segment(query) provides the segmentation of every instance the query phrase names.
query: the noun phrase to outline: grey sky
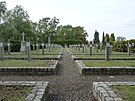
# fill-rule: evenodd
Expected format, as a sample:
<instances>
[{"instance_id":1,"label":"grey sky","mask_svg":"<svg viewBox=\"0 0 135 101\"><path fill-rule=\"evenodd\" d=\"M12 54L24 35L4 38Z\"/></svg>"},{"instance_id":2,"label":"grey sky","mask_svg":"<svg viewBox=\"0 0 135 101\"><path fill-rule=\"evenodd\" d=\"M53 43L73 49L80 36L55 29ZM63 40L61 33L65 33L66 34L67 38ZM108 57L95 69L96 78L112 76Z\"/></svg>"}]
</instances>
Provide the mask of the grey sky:
<instances>
[{"instance_id":1,"label":"grey sky","mask_svg":"<svg viewBox=\"0 0 135 101\"><path fill-rule=\"evenodd\" d=\"M34 21L38 21L40 19L44 17L53 17L55 16L60 19L60 24L65 25L69 24L75 26L79 26L77 25L84 26L89 35L88 40L92 40L93 39L95 30L97 30L98 31L100 35L100 39L102 39L102 35L103 31L108 34L115 33L115 36L123 36L127 38L128 39L135 39L135 12L134 14L135 6L135 0L6 0L8 9L15 7L15 5L19 5L23 6L25 10L27 10L30 16L30 19Z\"/></svg>"}]
</instances>

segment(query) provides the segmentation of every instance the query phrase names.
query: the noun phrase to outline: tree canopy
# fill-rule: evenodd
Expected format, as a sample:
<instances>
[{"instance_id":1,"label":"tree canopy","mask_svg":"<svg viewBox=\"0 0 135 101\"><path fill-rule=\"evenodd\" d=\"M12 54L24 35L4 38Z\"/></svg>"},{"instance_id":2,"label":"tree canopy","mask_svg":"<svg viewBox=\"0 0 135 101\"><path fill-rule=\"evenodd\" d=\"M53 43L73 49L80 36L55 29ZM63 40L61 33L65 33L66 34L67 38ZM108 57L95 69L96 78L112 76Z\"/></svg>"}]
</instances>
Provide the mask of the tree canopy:
<instances>
[{"instance_id":1,"label":"tree canopy","mask_svg":"<svg viewBox=\"0 0 135 101\"><path fill-rule=\"evenodd\" d=\"M7 11L6 2L2 1L4 2L0 2L0 35L4 40L5 41L10 40L14 40L21 41L21 35L24 31L25 35L25 39L26 41L29 39L34 42L34 41L43 42L47 42L47 38L50 37L52 42L54 41L61 40L79 40L82 42L86 42L86 38L88 35L87 33L82 26L77 26L73 27L72 25L59 25L60 21L59 19L55 17L51 18L49 17L45 17L39 20L39 22L33 22L30 20L28 12L21 6L16 5L13 9Z\"/></svg>"}]
</instances>

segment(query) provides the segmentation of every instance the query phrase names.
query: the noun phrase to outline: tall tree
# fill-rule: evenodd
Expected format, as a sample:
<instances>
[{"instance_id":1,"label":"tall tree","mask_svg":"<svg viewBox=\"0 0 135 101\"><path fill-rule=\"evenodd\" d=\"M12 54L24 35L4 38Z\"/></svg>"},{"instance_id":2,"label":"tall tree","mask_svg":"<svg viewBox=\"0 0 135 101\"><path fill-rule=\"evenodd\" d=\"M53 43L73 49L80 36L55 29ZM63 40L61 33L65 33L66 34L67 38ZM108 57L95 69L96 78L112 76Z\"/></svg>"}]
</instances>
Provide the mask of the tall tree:
<instances>
[{"instance_id":1,"label":"tall tree","mask_svg":"<svg viewBox=\"0 0 135 101\"><path fill-rule=\"evenodd\" d=\"M110 42L114 42L115 41L115 37L113 32L110 37Z\"/></svg>"},{"instance_id":2,"label":"tall tree","mask_svg":"<svg viewBox=\"0 0 135 101\"><path fill-rule=\"evenodd\" d=\"M3 34L4 28L3 30L4 26L3 25L4 21L4 17L7 10L6 6L6 2L5 1L1 1L0 4L0 42L2 38L3 40Z\"/></svg>"},{"instance_id":3,"label":"tall tree","mask_svg":"<svg viewBox=\"0 0 135 101\"><path fill-rule=\"evenodd\" d=\"M105 40L104 31L103 33L102 40L102 44L105 45Z\"/></svg>"},{"instance_id":4,"label":"tall tree","mask_svg":"<svg viewBox=\"0 0 135 101\"><path fill-rule=\"evenodd\" d=\"M67 25L63 26L59 26L57 30L57 35L60 36L56 38L59 39L59 40L64 38L64 33L66 35L66 39L69 40L71 39L76 40L81 40L82 42L86 42L86 38L88 35L86 31L85 32L84 27L79 26L73 27L70 25Z\"/></svg>"},{"instance_id":5,"label":"tall tree","mask_svg":"<svg viewBox=\"0 0 135 101\"><path fill-rule=\"evenodd\" d=\"M94 34L94 38L93 42L94 40L94 44L98 44L100 42L99 39L99 31L98 33L96 29Z\"/></svg>"},{"instance_id":6,"label":"tall tree","mask_svg":"<svg viewBox=\"0 0 135 101\"><path fill-rule=\"evenodd\" d=\"M38 36L41 41L47 42L47 37L49 37L50 35L52 41L53 39L56 34L57 27L59 22L59 19L55 18L57 17L53 17L52 19L48 17L45 18L43 18L39 21L38 26L38 28L39 36Z\"/></svg>"},{"instance_id":7,"label":"tall tree","mask_svg":"<svg viewBox=\"0 0 135 101\"><path fill-rule=\"evenodd\" d=\"M23 7L17 5L17 6L12 9L8 12L10 12L10 18L7 20L15 27L17 34L16 32L16 36L15 38L14 36L15 40L19 40L21 36L20 34L24 32L26 35L27 36L31 36L29 34L31 33L29 33L31 29L30 23L29 16L27 12L27 11L24 10Z\"/></svg>"},{"instance_id":8,"label":"tall tree","mask_svg":"<svg viewBox=\"0 0 135 101\"><path fill-rule=\"evenodd\" d=\"M110 34L106 34L105 38L105 42L110 42L109 35Z\"/></svg>"}]
</instances>

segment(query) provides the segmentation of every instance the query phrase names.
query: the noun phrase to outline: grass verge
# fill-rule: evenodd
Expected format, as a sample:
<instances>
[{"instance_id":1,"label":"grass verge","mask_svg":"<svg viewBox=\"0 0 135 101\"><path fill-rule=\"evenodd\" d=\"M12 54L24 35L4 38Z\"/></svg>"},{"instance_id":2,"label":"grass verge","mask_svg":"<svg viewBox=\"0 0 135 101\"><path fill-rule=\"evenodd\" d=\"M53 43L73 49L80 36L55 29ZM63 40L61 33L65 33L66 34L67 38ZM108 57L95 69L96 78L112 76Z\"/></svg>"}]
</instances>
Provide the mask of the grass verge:
<instances>
[{"instance_id":1,"label":"grass verge","mask_svg":"<svg viewBox=\"0 0 135 101\"><path fill-rule=\"evenodd\" d=\"M88 67L135 67L135 60L113 60L109 61L101 60L84 60L86 61L81 61Z\"/></svg>"},{"instance_id":2,"label":"grass verge","mask_svg":"<svg viewBox=\"0 0 135 101\"><path fill-rule=\"evenodd\" d=\"M125 101L135 101L135 86L130 86L126 85L128 86L112 86L113 89L118 95L119 96Z\"/></svg>"},{"instance_id":3,"label":"grass verge","mask_svg":"<svg viewBox=\"0 0 135 101\"><path fill-rule=\"evenodd\" d=\"M34 60L30 61L24 60L3 60L5 61L0 61L0 67L50 67L48 66L53 65L53 61L41 60Z\"/></svg>"}]
</instances>

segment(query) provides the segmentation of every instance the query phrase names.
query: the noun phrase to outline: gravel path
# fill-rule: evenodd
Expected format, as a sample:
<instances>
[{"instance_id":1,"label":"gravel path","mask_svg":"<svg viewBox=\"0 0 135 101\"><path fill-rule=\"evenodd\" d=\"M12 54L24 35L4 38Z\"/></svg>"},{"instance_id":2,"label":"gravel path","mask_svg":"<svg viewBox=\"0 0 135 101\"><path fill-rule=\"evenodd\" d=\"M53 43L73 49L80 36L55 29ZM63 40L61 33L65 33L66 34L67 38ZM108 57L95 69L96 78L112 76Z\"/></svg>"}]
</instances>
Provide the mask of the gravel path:
<instances>
[{"instance_id":1,"label":"gravel path","mask_svg":"<svg viewBox=\"0 0 135 101\"><path fill-rule=\"evenodd\" d=\"M48 81L50 82L50 86L49 93L48 101L95 101L93 96L92 93L92 83L95 81L134 81L135 83L135 76L133 75L127 76L129 75L119 75L115 76L105 75L81 75L78 70L78 69L75 64L66 50L65 48L62 57L62 58L59 63L59 70L57 74L55 75L37 76L0 76L0 80L29 80L33 81L34 80L39 81L43 80L44 81Z\"/></svg>"}]
</instances>

